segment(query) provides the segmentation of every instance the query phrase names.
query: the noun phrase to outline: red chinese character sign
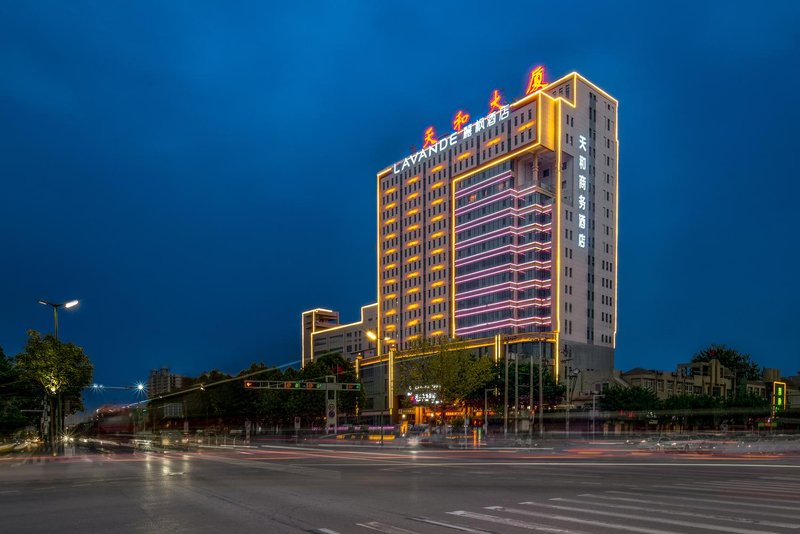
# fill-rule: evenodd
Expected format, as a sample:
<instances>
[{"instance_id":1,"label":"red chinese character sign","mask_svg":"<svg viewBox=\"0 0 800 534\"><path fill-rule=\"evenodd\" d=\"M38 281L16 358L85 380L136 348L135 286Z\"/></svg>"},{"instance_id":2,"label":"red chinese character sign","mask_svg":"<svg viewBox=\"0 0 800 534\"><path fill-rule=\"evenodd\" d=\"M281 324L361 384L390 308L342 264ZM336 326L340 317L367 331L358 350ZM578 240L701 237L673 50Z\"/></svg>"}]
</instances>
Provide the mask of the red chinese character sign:
<instances>
[{"instance_id":1,"label":"red chinese character sign","mask_svg":"<svg viewBox=\"0 0 800 534\"><path fill-rule=\"evenodd\" d=\"M533 93L547 86L548 84L544 82L544 66L540 66L530 72L530 75L527 89L525 94L528 95Z\"/></svg>"},{"instance_id":2,"label":"red chinese character sign","mask_svg":"<svg viewBox=\"0 0 800 534\"><path fill-rule=\"evenodd\" d=\"M503 106L501 102L502 96L499 92L499 90L494 90L489 103L490 107L489 112L499 111Z\"/></svg>"},{"instance_id":3,"label":"red chinese character sign","mask_svg":"<svg viewBox=\"0 0 800 534\"><path fill-rule=\"evenodd\" d=\"M423 149L428 147L428 146L436 144L438 140L436 139L434 129L432 126L426 129L424 136L424 140Z\"/></svg>"},{"instance_id":4,"label":"red chinese character sign","mask_svg":"<svg viewBox=\"0 0 800 534\"><path fill-rule=\"evenodd\" d=\"M461 110L459 110L453 121L453 127L455 131L460 132L465 124L469 121L470 115L466 113Z\"/></svg>"}]
</instances>

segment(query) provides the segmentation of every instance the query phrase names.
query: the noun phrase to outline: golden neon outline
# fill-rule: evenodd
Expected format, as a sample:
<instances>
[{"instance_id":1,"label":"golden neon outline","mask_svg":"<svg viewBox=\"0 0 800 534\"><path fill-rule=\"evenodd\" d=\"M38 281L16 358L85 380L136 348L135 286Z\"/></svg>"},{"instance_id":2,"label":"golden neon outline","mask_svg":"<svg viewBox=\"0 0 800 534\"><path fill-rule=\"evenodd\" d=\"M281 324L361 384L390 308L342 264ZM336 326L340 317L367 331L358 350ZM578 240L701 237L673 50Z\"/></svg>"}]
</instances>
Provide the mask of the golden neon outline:
<instances>
[{"instance_id":1,"label":"golden neon outline","mask_svg":"<svg viewBox=\"0 0 800 534\"><path fill-rule=\"evenodd\" d=\"M365 310L374 306L379 307L378 303L369 304L361 306L360 311L360 320L350 323L342 324L319 331L312 331L310 338L310 347L311 351L309 360L313 362L313 349L315 336L318 335L327 334L333 331L349 328L354 328L360 325L365 325ZM313 310L314 315L319 311L334 313L334 311L325 309L317 309ZM312 317L312 322L314 321L314 317Z\"/></svg>"},{"instance_id":2,"label":"golden neon outline","mask_svg":"<svg viewBox=\"0 0 800 534\"><path fill-rule=\"evenodd\" d=\"M376 355L382 354L381 340L383 339L383 327L382 325L383 317L381 309L382 300L381 293L383 283L382 276L382 272L380 268L381 256L380 252L382 240L379 230L376 241L376 262L378 267L376 281L377 306L376 317ZM377 228L382 228L381 221L384 208L382 205L383 194L382 196L381 180L383 173L387 173L392 169L392 165L377 174L376 186L377 208L376 212L377 224ZM387 251L387 255L391 252Z\"/></svg>"}]
</instances>

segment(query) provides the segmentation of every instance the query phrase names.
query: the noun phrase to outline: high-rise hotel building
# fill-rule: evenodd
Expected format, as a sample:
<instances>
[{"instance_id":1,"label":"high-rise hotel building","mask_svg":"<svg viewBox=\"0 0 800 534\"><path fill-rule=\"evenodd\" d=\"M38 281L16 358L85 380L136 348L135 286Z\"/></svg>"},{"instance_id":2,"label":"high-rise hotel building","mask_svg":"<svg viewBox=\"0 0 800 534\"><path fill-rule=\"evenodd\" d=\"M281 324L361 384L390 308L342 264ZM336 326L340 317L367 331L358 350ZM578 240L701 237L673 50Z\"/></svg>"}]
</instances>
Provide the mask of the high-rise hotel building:
<instances>
[{"instance_id":1,"label":"high-rise hotel building","mask_svg":"<svg viewBox=\"0 0 800 534\"><path fill-rule=\"evenodd\" d=\"M612 369L617 320L618 147L617 100L575 72L544 86L540 69L531 73L528 95L509 104L495 91L484 114L456 112L452 131L438 134L433 127L426 130L424 147L380 171L377 176L377 226L378 276L377 331L379 355L389 349L388 337L401 353L420 339L442 336L475 341L547 334L555 359L569 355L571 368Z\"/></svg>"}]
</instances>

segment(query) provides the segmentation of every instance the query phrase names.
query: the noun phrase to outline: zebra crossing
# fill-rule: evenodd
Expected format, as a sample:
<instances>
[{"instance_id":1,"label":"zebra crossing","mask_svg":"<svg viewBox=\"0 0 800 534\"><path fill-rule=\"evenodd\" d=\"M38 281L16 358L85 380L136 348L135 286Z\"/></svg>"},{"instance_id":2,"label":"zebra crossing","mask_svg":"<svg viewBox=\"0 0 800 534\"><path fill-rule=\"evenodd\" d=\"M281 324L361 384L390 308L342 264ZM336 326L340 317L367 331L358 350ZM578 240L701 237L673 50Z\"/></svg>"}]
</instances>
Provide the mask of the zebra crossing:
<instances>
[{"instance_id":1,"label":"zebra crossing","mask_svg":"<svg viewBox=\"0 0 800 534\"><path fill-rule=\"evenodd\" d=\"M413 517L395 518L391 521L367 521L356 523L344 532L327 529L318 529L323 534L341 534L372 531L388 534L424 534L467 532L479 534L529 532L556 534L603 534L610 533L667 534L712 533L743 534L769 534L800 533L800 476L777 476L748 479L714 480L651 485L624 490L588 491L584 488L577 494L491 505L473 509L443 511L439 517Z\"/></svg>"}]
</instances>

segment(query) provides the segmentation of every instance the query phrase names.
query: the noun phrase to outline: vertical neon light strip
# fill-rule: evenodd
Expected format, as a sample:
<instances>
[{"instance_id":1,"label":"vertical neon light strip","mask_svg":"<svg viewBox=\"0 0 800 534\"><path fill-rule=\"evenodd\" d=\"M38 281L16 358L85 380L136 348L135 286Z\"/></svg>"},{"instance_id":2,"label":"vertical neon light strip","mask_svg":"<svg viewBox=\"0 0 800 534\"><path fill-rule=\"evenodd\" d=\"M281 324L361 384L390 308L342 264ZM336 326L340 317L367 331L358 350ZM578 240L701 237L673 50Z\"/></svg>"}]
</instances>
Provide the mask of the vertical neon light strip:
<instances>
[{"instance_id":1,"label":"vertical neon light strip","mask_svg":"<svg viewBox=\"0 0 800 534\"><path fill-rule=\"evenodd\" d=\"M556 108L556 136L556 163L557 169L556 178L554 216L551 222L559 221L554 225L558 227L554 233L553 245L556 249L555 262L555 277L551 275L551 284L555 284L555 292L551 285L551 296L554 300L554 320L551 326L554 334L555 340L553 352L554 364L554 376L557 383L559 379L560 357L559 349L560 345L560 310L562 279L561 274L561 252L562 208L561 204L562 192L561 188L562 176L562 162L561 129L562 113L561 98L555 102Z\"/></svg>"}]
</instances>

